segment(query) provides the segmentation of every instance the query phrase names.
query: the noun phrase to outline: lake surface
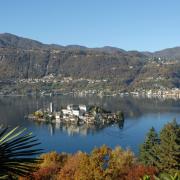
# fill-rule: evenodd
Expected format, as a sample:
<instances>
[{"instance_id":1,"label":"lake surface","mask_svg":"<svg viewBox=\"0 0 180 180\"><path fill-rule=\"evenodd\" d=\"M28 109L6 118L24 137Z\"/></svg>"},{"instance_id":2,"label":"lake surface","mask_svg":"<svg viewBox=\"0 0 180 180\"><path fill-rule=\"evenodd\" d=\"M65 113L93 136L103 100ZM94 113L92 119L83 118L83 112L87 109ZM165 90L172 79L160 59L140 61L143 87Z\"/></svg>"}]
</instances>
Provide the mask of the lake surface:
<instances>
[{"instance_id":1,"label":"lake surface","mask_svg":"<svg viewBox=\"0 0 180 180\"><path fill-rule=\"evenodd\" d=\"M168 122L175 118L179 124L180 122L180 100L165 100L153 99L125 97L106 97L102 98L93 96L91 97L78 97L68 96L46 97L10 97L0 97L0 124L4 124L13 127L19 125L23 127L26 127L36 135L42 144L39 146L47 152L54 150L58 152L75 152L79 150L89 152L96 146L97 147L105 144L113 148L118 145L124 148L130 148L137 154L139 149L139 145L144 141L145 135L152 126L158 131ZM53 102L55 110L68 104L76 104L97 105L111 111L123 110L125 117L124 124L118 125L112 125L104 127L94 127L82 126L78 127L73 125L65 126L58 124L50 124L36 123L24 117L40 108L49 106L50 102Z\"/></svg>"}]
</instances>

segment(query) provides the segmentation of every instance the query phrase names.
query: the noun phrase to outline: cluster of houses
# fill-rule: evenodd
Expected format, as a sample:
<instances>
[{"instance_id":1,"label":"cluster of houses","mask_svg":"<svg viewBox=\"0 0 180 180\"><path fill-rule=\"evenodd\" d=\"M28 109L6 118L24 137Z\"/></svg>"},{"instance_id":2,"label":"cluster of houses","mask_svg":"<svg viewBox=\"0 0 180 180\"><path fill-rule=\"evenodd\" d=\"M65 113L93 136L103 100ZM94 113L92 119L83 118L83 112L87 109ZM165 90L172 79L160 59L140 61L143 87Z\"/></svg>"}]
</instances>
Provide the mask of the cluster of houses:
<instances>
[{"instance_id":1,"label":"cluster of houses","mask_svg":"<svg viewBox=\"0 0 180 180\"><path fill-rule=\"evenodd\" d=\"M87 107L86 105L78 105L70 104L65 108L61 108L60 111L54 111L53 107L53 103L50 103L50 107L44 110L41 109L28 116L30 118L38 121L42 121L56 123L61 123L80 124L78 125L85 124L96 124L98 123L107 124L115 122L117 122L124 119L123 114L118 112L119 113L115 113L107 112L101 108L96 106Z\"/></svg>"},{"instance_id":2,"label":"cluster of houses","mask_svg":"<svg viewBox=\"0 0 180 180\"><path fill-rule=\"evenodd\" d=\"M143 89L135 91L129 93L128 95L131 94L129 95L143 97L152 98L154 97L164 99L170 98L171 99L180 99L180 89L176 88L170 89L162 89L164 88L157 90L141 90Z\"/></svg>"},{"instance_id":3,"label":"cluster of houses","mask_svg":"<svg viewBox=\"0 0 180 180\"><path fill-rule=\"evenodd\" d=\"M70 77L61 77L61 75L57 75L59 76L57 78L54 74L50 74L48 75L47 75L41 78L36 78L20 79L17 81L20 83L29 83L34 84L32 83L47 82L45 83L52 82L57 83L57 82L62 83L66 83L75 82L73 83L77 82L86 81L89 83L87 84L92 84L104 82L108 82L107 81L106 79L100 80L88 79L84 78L74 79L73 78L69 76Z\"/></svg>"},{"instance_id":4,"label":"cluster of houses","mask_svg":"<svg viewBox=\"0 0 180 180\"><path fill-rule=\"evenodd\" d=\"M88 122L86 123L92 122L93 118L93 116L88 115L87 110L87 109L86 105L75 105L71 104L66 106L68 107L65 109L61 109L61 112L55 112L55 116L56 122L61 122L62 120L66 122L72 122L77 123L81 121Z\"/></svg>"}]
</instances>

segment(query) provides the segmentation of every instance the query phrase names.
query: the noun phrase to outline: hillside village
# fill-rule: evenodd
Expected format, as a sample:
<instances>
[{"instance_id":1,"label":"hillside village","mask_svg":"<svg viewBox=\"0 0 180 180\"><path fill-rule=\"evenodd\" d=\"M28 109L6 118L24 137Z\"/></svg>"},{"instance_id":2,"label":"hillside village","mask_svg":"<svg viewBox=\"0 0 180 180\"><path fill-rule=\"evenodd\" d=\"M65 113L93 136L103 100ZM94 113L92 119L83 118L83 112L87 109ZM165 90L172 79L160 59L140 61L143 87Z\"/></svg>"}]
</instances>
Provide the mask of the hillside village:
<instances>
[{"instance_id":1,"label":"hillside village","mask_svg":"<svg viewBox=\"0 0 180 180\"><path fill-rule=\"evenodd\" d=\"M112 47L90 48L79 46L58 46L48 45L32 40L6 33L0 35L0 60L1 64L0 69L0 96L39 95L43 96L50 95L62 95L71 94L77 96L97 95L100 96L123 96L130 95L138 97L142 96L164 98L179 98L180 80L180 47L166 49L161 51L153 52L128 51ZM14 42L19 42L15 44Z\"/></svg>"},{"instance_id":2,"label":"hillside village","mask_svg":"<svg viewBox=\"0 0 180 180\"><path fill-rule=\"evenodd\" d=\"M82 96L96 95L101 97L106 96L130 96L141 97L154 98L154 97L158 98L167 99L167 98L178 99L180 98L180 89L178 88L168 88L161 86L157 83L156 82L157 88L142 88L144 87L139 88L126 90L116 89L113 90L108 88L98 88L103 82L103 84L107 82L108 84L108 80L104 79L105 80L98 80L82 79L84 78L74 80L71 78L65 78L59 82L56 80L53 81L53 83L57 83L59 84L57 85L62 87L58 89L48 89L48 86L47 88L43 90L39 89L38 92L36 90L35 92L31 91L24 93L20 94L15 91L7 90L0 91L0 95L8 95L12 96L21 95L38 95L42 96L63 95L67 95L69 94L75 96ZM48 79L49 80L39 79L31 79L25 80L20 80L21 85L23 83L31 85L34 85L41 82L46 83L52 83L52 81ZM87 82L86 84L90 85L92 87L88 88L87 87L81 88L67 89L65 88L68 84L77 83L79 82L81 83ZM146 80L140 80L143 82L148 82L153 80L155 78L151 77L148 77L150 78L146 78ZM155 81L162 80L162 78L160 77L154 80ZM45 86L46 88L46 85L42 85Z\"/></svg>"},{"instance_id":3,"label":"hillside village","mask_svg":"<svg viewBox=\"0 0 180 180\"><path fill-rule=\"evenodd\" d=\"M125 96L129 95L139 97L145 97L152 98L150 97L165 98L170 98L179 99L180 97L180 89L178 88L167 88L158 84L158 81L164 80L164 78L162 77L155 78L152 76L153 77L148 77L145 79L140 81L143 83L152 82L157 82L156 84L157 88L139 88L131 90L123 90L123 91L120 89L114 90L107 88L102 89L96 88L99 85L104 84L108 84L109 80L105 79L99 80L81 78L77 79L73 79L72 77L67 77L59 79L58 79L54 76L51 73L50 75L45 77L41 79L31 79L25 80L27 79L22 79L21 78L20 83L25 83L34 84L42 82L45 83L58 83L63 87L67 85L67 84L71 84L82 83L87 84L92 87L88 89L85 88L81 89L75 88L71 91L64 92L63 90L53 89L48 91L44 90L40 91L40 95L63 95L70 94L80 96L92 95L105 96Z\"/></svg>"}]
</instances>

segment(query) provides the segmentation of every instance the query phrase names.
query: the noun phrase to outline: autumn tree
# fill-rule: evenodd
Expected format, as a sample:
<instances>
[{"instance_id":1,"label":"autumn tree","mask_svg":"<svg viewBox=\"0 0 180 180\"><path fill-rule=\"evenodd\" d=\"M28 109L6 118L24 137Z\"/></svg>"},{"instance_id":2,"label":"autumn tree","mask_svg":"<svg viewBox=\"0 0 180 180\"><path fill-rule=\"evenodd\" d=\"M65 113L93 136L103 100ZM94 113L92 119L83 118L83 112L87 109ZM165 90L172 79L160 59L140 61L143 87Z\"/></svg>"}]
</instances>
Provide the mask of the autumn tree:
<instances>
[{"instance_id":1,"label":"autumn tree","mask_svg":"<svg viewBox=\"0 0 180 180\"><path fill-rule=\"evenodd\" d=\"M40 157L40 158L42 161L38 166L38 170L30 175L29 177L26 177L26 180L52 180L57 179L58 172L59 172L66 162L68 158L71 155L64 153L59 154L56 152L49 152L51 153L42 154Z\"/></svg>"},{"instance_id":2,"label":"autumn tree","mask_svg":"<svg viewBox=\"0 0 180 180\"><path fill-rule=\"evenodd\" d=\"M92 170L92 167L90 163L90 155L85 153L82 154L84 155L82 155L80 160L79 161L78 169L77 170L75 174L75 179L80 180L93 180L94 178L94 174Z\"/></svg>"},{"instance_id":3,"label":"autumn tree","mask_svg":"<svg viewBox=\"0 0 180 180\"><path fill-rule=\"evenodd\" d=\"M126 177L126 180L138 180L143 179L144 176L147 175L149 176L151 180L154 180L154 175L157 175L158 173L158 172L157 168L156 168L152 166L147 166L140 164L141 165L136 164L136 165L129 169L129 171Z\"/></svg>"},{"instance_id":4,"label":"autumn tree","mask_svg":"<svg viewBox=\"0 0 180 180\"><path fill-rule=\"evenodd\" d=\"M77 179L80 180L76 177L78 177L76 174L79 168L80 162L86 154L81 152L79 152L69 157L63 168L61 170L59 174L58 179L69 180L73 180Z\"/></svg>"},{"instance_id":5,"label":"autumn tree","mask_svg":"<svg viewBox=\"0 0 180 180\"><path fill-rule=\"evenodd\" d=\"M104 145L99 148L95 148L90 155L90 168L93 173L94 177L94 179L101 180L101 179L104 180L104 172L107 167L108 167L108 163L110 158L110 154L112 150L105 145Z\"/></svg>"},{"instance_id":6,"label":"autumn tree","mask_svg":"<svg viewBox=\"0 0 180 180\"><path fill-rule=\"evenodd\" d=\"M59 175L59 179L65 179L72 180L70 179L85 180L112 180L125 179L128 173L130 168L134 166L136 161L133 153L129 150L124 151L121 147L117 147L113 150L105 145L99 148L95 148L90 154L82 153L78 153L69 158L65 165L61 170Z\"/></svg>"},{"instance_id":7,"label":"autumn tree","mask_svg":"<svg viewBox=\"0 0 180 180\"><path fill-rule=\"evenodd\" d=\"M124 179L128 172L131 167L135 164L136 160L134 154L129 150L124 150L120 147L116 147L115 149L111 151L108 163L107 169L105 171L105 177L108 179L114 179L112 180L120 179Z\"/></svg>"},{"instance_id":8,"label":"autumn tree","mask_svg":"<svg viewBox=\"0 0 180 180\"><path fill-rule=\"evenodd\" d=\"M67 158L71 155L65 154L67 153L62 153L60 154L54 151L49 153L43 154L40 156L40 159L42 159L42 163L38 166L41 168L52 167L59 167L59 168L63 167L65 163L67 160Z\"/></svg>"}]
</instances>

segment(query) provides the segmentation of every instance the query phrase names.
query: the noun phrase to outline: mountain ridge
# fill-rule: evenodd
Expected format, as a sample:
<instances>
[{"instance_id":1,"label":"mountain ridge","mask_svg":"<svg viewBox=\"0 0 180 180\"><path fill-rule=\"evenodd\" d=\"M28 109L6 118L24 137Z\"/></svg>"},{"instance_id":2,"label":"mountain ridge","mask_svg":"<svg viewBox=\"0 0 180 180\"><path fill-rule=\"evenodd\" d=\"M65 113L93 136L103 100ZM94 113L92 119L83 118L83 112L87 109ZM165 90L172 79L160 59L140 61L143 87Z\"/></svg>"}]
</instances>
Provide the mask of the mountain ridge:
<instances>
[{"instance_id":1,"label":"mountain ridge","mask_svg":"<svg viewBox=\"0 0 180 180\"><path fill-rule=\"evenodd\" d=\"M50 48L63 49L63 48L71 50L73 49L84 50L98 50L104 52L125 52L123 53L131 52L135 51L143 54L147 56L155 56L171 57L175 55L176 59L178 57L179 59L180 55L180 46L176 46L171 48L167 48L160 50L152 52L148 51L129 50L128 51L121 48L110 46L96 47L90 48L85 46L73 44L67 45L65 46L57 44L46 44L36 40L19 36L9 33L0 33L0 47L5 47L9 46L19 48L33 48L31 47L38 48L46 48L44 49ZM28 45L29 46L24 45L26 42Z\"/></svg>"},{"instance_id":2,"label":"mountain ridge","mask_svg":"<svg viewBox=\"0 0 180 180\"><path fill-rule=\"evenodd\" d=\"M10 80L31 79L40 79L51 74L55 77L71 77L74 79L84 79L105 80L107 81L102 81L100 88L109 89L125 89L148 88L159 88L166 87L171 88L176 87L180 88L180 49L179 47L162 50L153 53L149 52L129 51L114 47L109 46L105 46L101 48L89 48L84 46L74 45L64 46L53 44L44 44L38 41L33 40L6 33L4 34L0 34L0 81ZM72 89L78 87L84 87L88 84L80 84L77 83L69 85ZM2 84L0 88L4 88Z\"/></svg>"}]
</instances>

